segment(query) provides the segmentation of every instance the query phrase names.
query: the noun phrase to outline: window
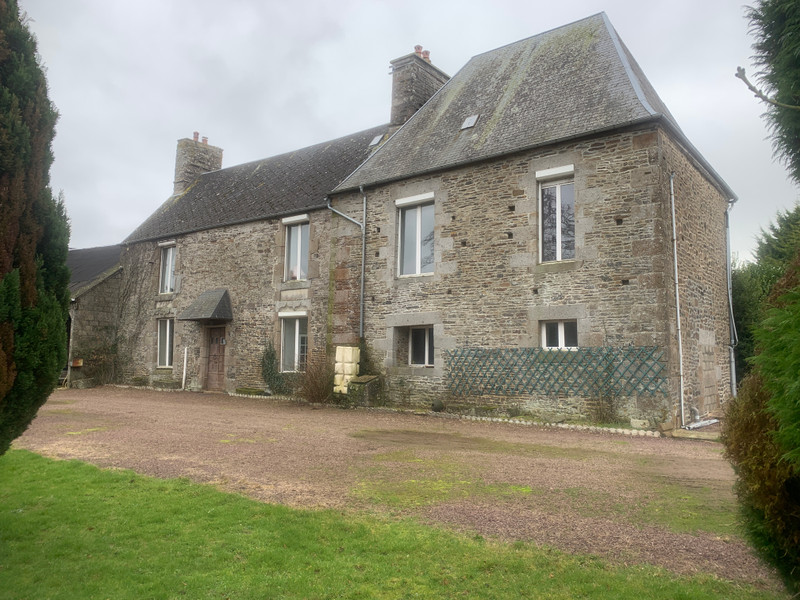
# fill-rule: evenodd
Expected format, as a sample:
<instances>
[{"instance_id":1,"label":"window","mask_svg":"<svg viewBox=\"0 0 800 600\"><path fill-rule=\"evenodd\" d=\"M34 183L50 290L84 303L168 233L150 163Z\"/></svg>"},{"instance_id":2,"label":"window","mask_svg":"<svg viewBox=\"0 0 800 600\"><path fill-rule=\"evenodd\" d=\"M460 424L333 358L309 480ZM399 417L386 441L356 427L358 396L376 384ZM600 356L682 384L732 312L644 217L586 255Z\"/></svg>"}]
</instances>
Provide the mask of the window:
<instances>
[{"instance_id":1,"label":"window","mask_svg":"<svg viewBox=\"0 0 800 600\"><path fill-rule=\"evenodd\" d=\"M286 250L285 281L300 280L306 280L308 276L309 242L309 223L300 223L290 224L286 226Z\"/></svg>"},{"instance_id":2,"label":"window","mask_svg":"<svg viewBox=\"0 0 800 600\"><path fill-rule=\"evenodd\" d=\"M434 341L433 326L424 326L420 327L411 327L409 331L409 365L430 367L434 365Z\"/></svg>"},{"instance_id":3,"label":"window","mask_svg":"<svg viewBox=\"0 0 800 600\"><path fill-rule=\"evenodd\" d=\"M540 184L541 215L540 250L541 262L568 260L575 258L575 230L574 207L574 182L544 183Z\"/></svg>"},{"instance_id":4,"label":"window","mask_svg":"<svg viewBox=\"0 0 800 600\"><path fill-rule=\"evenodd\" d=\"M163 294L175 292L175 252L176 248L173 246L161 247L161 254L159 293Z\"/></svg>"},{"instance_id":5,"label":"window","mask_svg":"<svg viewBox=\"0 0 800 600\"><path fill-rule=\"evenodd\" d=\"M434 203L405 207L401 207L399 215L400 223L399 250L399 275L417 275L434 272Z\"/></svg>"},{"instance_id":6,"label":"window","mask_svg":"<svg viewBox=\"0 0 800 600\"><path fill-rule=\"evenodd\" d=\"M281 371L286 372L300 372L305 371L308 349L308 342L307 325L308 321L306 317L299 318L282 318Z\"/></svg>"},{"instance_id":7,"label":"window","mask_svg":"<svg viewBox=\"0 0 800 600\"><path fill-rule=\"evenodd\" d=\"M546 321L541 323L541 334L542 346L545 348L578 348L577 320L565 320L563 321Z\"/></svg>"},{"instance_id":8,"label":"window","mask_svg":"<svg viewBox=\"0 0 800 600\"><path fill-rule=\"evenodd\" d=\"M157 367L173 367L174 340L174 319L158 319L158 354Z\"/></svg>"}]
</instances>

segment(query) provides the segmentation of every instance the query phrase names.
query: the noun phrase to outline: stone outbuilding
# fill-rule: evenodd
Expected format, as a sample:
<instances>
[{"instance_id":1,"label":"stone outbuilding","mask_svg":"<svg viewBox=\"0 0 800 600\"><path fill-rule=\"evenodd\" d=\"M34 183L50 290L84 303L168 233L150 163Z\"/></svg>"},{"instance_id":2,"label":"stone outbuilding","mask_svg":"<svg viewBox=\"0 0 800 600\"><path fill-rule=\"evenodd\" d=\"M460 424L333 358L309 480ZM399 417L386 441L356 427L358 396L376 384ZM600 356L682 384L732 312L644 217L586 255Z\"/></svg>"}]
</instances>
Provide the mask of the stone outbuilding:
<instances>
[{"instance_id":1,"label":"stone outbuilding","mask_svg":"<svg viewBox=\"0 0 800 600\"><path fill-rule=\"evenodd\" d=\"M474 57L452 79L435 67L422 49L393 61L393 93L390 123L288 154L222 169L222 151L195 137L178 142L174 196L125 240L121 262L126 282L118 346L125 382L232 392L245 388L263 389L262 358L273 350L283 372L302 373L311 357L353 356L336 348L360 348L361 369L382 376L385 401L477 412L531 413L547 419L584 418L608 409L622 417L681 424L716 410L732 392L732 346L735 336L730 319L727 219L735 194L688 141L603 13Z\"/></svg>"},{"instance_id":2,"label":"stone outbuilding","mask_svg":"<svg viewBox=\"0 0 800 600\"><path fill-rule=\"evenodd\" d=\"M123 279L119 262L122 248L119 244L85 249L72 249L68 251L67 265L71 272L69 287L70 303L68 322L68 362L63 382L68 386L82 387L108 383L115 379L117 325L120 318L121 308L119 300Z\"/></svg>"}]
</instances>

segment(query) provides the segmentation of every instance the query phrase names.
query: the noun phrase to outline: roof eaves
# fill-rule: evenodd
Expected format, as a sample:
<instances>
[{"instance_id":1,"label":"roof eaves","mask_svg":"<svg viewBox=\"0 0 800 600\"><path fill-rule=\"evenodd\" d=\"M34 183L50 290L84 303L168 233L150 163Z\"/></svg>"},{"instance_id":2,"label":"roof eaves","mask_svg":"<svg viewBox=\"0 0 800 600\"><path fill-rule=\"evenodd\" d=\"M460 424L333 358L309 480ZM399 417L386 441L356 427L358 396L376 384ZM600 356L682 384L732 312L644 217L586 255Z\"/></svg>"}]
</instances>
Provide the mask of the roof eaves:
<instances>
[{"instance_id":1,"label":"roof eaves","mask_svg":"<svg viewBox=\"0 0 800 600\"><path fill-rule=\"evenodd\" d=\"M393 183L415 177L421 177L491 160L540 148L590 137L613 131L641 125L650 122L663 124L677 137L679 142L696 164L710 179L716 183L721 191L728 196L731 202L736 202L738 197L723 179L671 119L659 113L655 113L648 117L645 117L609 127L601 128L575 135L550 140L534 144L511 151L502 152L413 173L389 179L363 183L344 188L338 188L331 194L348 193L356 191L361 187L372 188Z\"/></svg>"},{"instance_id":2,"label":"roof eaves","mask_svg":"<svg viewBox=\"0 0 800 600\"><path fill-rule=\"evenodd\" d=\"M74 292L70 294L71 299L75 299L84 294L87 293L114 275L122 270L121 264L117 264L112 267L92 280L86 285L81 287Z\"/></svg>"},{"instance_id":3,"label":"roof eaves","mask_svg":"<svg viewBox=\"0 0 800 600\"><path fill-rule=\"evenodd\" d=\"M278 213L238 220L182 230L167 232L157 235L134 239L128 238L122 243L128 246L135 244L160 240L168 238L217 229L261 221L277 220L289 216L305 212L313 212L327 208L327 204L323 198L322 203L294 209L289 211L282 211Z\"/></svg>"},{"instance_id":4,"label":"roof eaves","mask_svg":"<svg viewBox=\"0 0 800 600\"><path fill-rule=\"evenodd\" d=\"M357 191L360 187L376 187L415 177L425 176L495 159L553 145L585 138L642 124L661 120L661 114L656 114L616 125L597 129L569 136L547 140L525 146L488 155L472 158L442 166L418 171L389 179L366 182L351 185L345 188L337 187L333 193L341 193Z\"/></svg>"}]
</instances>

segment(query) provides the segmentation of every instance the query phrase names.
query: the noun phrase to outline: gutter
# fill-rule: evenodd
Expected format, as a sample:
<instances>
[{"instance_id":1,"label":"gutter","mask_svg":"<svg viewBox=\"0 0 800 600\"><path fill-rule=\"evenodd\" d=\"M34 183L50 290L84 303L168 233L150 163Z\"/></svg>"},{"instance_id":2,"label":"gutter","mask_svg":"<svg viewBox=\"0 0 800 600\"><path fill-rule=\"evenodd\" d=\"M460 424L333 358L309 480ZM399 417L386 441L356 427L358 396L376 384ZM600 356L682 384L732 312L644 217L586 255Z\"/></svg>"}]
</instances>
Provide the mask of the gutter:
<instances>
[{"instance_id":1,"label":"gutter","mask_svg":"<svg viewBox=\"0 0 800 600\"><path fill-rule=\"evenodd\" d=\"M360 222L332 207L329 196L325 196L326 205L329 210L336 214L357 225L361 229L362 241L361 266L360 280L359 317L359 339L363 341L364 335L365 292L365 270L366 248L366 230L365 225L366 221L367 199L363 186L360 186L359 189L362 195L363 202L362 217L362 221Z\"/></svg>"}]
</instances>

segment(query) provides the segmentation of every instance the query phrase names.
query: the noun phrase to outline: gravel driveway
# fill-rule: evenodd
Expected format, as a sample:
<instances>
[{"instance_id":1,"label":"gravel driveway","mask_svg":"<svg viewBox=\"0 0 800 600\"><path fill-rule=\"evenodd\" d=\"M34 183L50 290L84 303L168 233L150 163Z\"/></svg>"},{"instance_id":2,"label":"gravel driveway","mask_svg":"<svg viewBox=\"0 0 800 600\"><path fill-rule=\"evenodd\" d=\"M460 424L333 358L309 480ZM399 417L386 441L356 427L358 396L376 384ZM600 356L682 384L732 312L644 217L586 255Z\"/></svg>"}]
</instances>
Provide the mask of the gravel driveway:
<instances>
[{"instance_id":1,"label":"gravel driveway","mask_svg":"<svg viewBox=\"0 0 800 600\"><path fill-rule=\"evenodd\" d=\"M553 546L569 552L596 554L624 564L650 563L681 573L707 572L728 579L777 588L775 576L750 551L738 535L676 532L652 519L659 509L697 494L728 511L734 521L733 473L718 443L606 434L464 420L383 410L322 408L286 401L219 395L106 387L92 390L57 390L29 429L14 445L56 458L82 460L107 468L125 468L156 477L185 477L265 501L298 507L364 511L390 516L410 516L429 523L491 537Z\"/></svg>"}]
</instances>

